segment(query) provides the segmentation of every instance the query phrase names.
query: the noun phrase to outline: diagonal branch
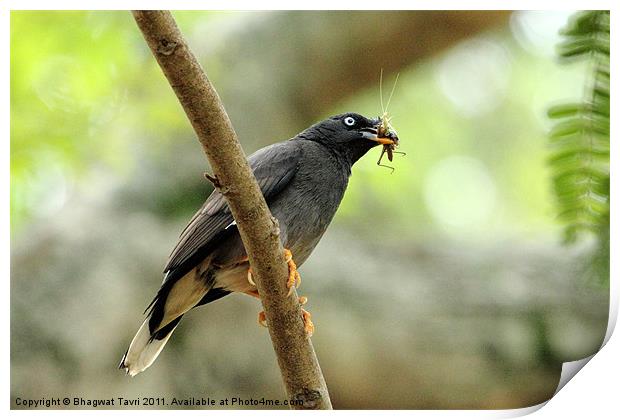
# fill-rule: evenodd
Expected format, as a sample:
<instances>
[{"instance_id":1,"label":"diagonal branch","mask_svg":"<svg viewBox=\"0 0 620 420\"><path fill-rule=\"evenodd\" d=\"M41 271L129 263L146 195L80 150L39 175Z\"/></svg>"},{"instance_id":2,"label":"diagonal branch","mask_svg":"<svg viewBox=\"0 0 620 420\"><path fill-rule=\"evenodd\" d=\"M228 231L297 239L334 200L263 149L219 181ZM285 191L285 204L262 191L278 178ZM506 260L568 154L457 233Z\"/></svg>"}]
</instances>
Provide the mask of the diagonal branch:
<instances>
[{"instance_id":1,"label":"diagonal branch","mask_svg":"<svg viewBox=\"0 0 620 420\"><path fill-rule=\"evenodd\" d=\"M220 192L224 194L234 217L247 252L266 316L269 330L289 399L301 400L303 404L292 408L332 409L329 394L310 340L305 335L301 312L296 292L287 298L288 290L285 285L288 272L279 238L278 222L271 215L232 126L217 93L185 41L169 11L133 11L133 15L149 46L185 111L207 156L219 185Z\"/></svg>"}]
</instances>

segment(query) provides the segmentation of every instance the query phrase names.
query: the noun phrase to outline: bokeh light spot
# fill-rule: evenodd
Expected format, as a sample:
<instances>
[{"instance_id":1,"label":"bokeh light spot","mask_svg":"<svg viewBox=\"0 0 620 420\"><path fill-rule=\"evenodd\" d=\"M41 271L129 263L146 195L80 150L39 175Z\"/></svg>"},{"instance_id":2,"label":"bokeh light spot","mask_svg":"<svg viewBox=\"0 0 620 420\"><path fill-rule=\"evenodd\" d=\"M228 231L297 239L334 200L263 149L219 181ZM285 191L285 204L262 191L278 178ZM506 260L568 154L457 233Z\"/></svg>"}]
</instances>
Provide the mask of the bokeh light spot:
<instances>
[{"instance_id":1,"label":"bokeh light spot","mask_svg":"<svg viewBox=\"0 0 620 420\"><path fill-rule=\"evenodd\" d=\"M514 37L522 48L532 54L548 57L555 57L555 46L559 43L561 38L559 32L562 27L566 24L568 17L575 11L559 10L557 11L516 11L511 15L510 24L510 28Z\"/></svg>"},{"instance_id":2,"label":"bokeh light spot","mask_svg":"<svg viewBox=\"0 0 620 420\"><path fill-rule=\"evenodd\" d=\"M485 226L495 207L496 201L496 189L495 184L486 167L479 160L464 156L451 156L441 161L431 168L424 185L424 198L427 209L438 226L447 232L458 235L478 230Z\"/></svg>"},{"instance_id":3,"label":"bokeh light spot","mask_svg":"<svg viewBox=\"0 0 620 420\"><path fill-rule=\"evenodd\" d=\"M473 39L462 43L447 54L440 64L438 75L438 81L442 91L459 113L467 117L471 117L483 115L493 110L503 100L508 84L511 64L508 53L501 44L488 39Z\"/></svg>"}]
</instances>

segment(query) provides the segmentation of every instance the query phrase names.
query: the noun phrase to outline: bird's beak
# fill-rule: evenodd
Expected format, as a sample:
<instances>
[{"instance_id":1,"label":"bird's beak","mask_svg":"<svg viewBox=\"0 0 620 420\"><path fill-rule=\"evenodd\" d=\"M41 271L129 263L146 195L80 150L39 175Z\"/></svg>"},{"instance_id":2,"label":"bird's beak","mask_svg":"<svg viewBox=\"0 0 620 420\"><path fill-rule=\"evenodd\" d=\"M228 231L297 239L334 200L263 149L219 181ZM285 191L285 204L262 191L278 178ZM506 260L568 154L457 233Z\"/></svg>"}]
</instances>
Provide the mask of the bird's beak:
<instances>
[{"instance_id":1,"label":"bird's beak","mask_svg":"<svg viewBox=\"0 0 620 420\"><path fill-rule=\"evenodd\" d=\"M372 128L365 128L361 129L361 134L364 138L378 143L384 145L398 145L399 138L393 130L389 130L388 132L379 135L380 121Z\"/></svg>"}]
</instances>

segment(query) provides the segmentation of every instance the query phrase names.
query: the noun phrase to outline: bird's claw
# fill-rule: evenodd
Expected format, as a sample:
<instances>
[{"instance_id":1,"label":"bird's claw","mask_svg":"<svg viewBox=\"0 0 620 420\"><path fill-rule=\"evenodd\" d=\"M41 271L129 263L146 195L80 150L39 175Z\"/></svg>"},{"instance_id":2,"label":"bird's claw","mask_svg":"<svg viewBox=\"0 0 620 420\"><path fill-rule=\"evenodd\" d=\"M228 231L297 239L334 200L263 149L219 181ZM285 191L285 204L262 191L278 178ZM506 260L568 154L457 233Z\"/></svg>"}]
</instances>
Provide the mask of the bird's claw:
<instances>
[{"instance_id":1,"label":"bird's claw","mask_svg":"<svg viewBox=\"0 0 620 420\"><path fill-rule=\"evenodd\" d=\"M287 297L292 294L293 287L298 288L301 283L301 278L299 272L297 271L297 267L293 259L292 253L289 249L284 249L284 255L286 263L288 264L289 276L286 284L288 289Z\"/></svg>"},{"instance_id":2,"label":"bird's claw","mask_svg":"<svg viewBox=\"0 0 620 420\"><path fill-rule=\"evenodd\" d=\"M266 320L266 316L264 311L260 311L258 315L258 324L266 328L267 326Z\"/></svg>"},{"instance_id":3,"label":"bird's claw","mask_svg":"<svg viewBox=\"0 0 620 420\"><path fill-rule=\"evenodd\" d=\"M304 329L306 333L307 337L311 337L314 332L314 325L311 319L311 313L302 308L301 308L304 325ZM267 327L266 316L264 311L260 311L258 315L258 324L264 327ZM302 296L298 298L299 305L305 305L308 301L308 297Z\"/></svg>"},{"instance_id":4,"label":"bird's claw","mask_svg":"<svg viewBox=\"0 0 620 420\"><path fill-rule=\"evenodd\" d=\"M293 260L292 254L290 250L286 249L285 248L284 253L285 260L288 266L289 274L287 281L287 286L288 290L287 297L291 295L293 286L298 289L301 283L301 278L297 268L296 264ZM253 280L252 268L249 266L247 274L247 280L250 285L257 286Z\"/></svg>"},{"instance_id":5,"label":"bird's claw","mask_svg":"<svg viewBox=\"0 0 620 420\"><path fill-rule=\"evenodd\" d=\"M250 285L255 286L256 286L255 282L253 280L252 270L250 266L248 269L247 276L247 280Z\"/></svg>"},{"instance_id":6,"label":"bird's claw","mask_svg":"<svg viewBox=\"0 0 620 420\"><path fill-rule=\"evenodd\" d=\"M306 333L307 337L312 337L312 336L314 332L314 325L311 319L311 313L302 308L301 310L304 323L304 329Z\"/></svg>"},{"instance_id":7,"label":"bird's claw","mask_svg":"<svg viewBox=\"0 0 620 420\"><path fill-rule=\"evenodd\" d=\"M306 333L307 337L312 337L312 336L314 332L314 325L311 319L311 313L302 308L301 307L303 321L304 323L304 329ZM300 304L300 305L304 305L308 302L308 298L304 296L300 296L298 300Z\"/></svg>"}]
</instances>

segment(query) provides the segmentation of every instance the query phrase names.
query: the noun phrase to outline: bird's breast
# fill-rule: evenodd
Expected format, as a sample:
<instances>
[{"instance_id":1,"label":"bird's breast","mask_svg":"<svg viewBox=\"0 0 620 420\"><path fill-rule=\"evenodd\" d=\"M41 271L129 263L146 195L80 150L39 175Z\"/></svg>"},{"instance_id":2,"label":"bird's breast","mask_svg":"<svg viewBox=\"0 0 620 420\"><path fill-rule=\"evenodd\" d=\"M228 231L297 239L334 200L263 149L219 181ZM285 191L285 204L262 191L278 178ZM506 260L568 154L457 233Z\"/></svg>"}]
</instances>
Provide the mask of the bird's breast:
<instances>
[{"instance_id":1,"label":"bird's breast","mask_svg":"<svg viewBox=\"0 0 620 420\"><path fill-rule=\"evenodd\" d=\"M301 166L285 193L274 202L271 209L275 217L279 220L282 238L285 247L290 249L297 264L301 265L308 257L315 247L331 222L342 199L348 183L348 172L337 161L325 159L316 159Z\"/></svg>"}]
</instances>

